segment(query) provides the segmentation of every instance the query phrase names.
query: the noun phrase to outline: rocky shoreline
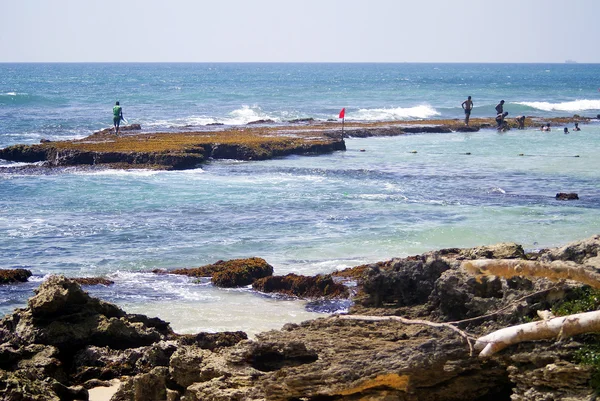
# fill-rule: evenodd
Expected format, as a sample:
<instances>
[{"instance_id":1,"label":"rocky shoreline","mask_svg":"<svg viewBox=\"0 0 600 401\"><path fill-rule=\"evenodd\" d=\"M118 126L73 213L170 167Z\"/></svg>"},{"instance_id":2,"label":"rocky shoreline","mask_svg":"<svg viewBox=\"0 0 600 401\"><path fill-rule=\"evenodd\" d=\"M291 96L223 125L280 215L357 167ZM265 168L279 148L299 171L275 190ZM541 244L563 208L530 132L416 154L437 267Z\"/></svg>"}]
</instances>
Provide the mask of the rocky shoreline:
<instances>
[{"instance_id":1,"label":"rocky shoreline","mask_svg":"<svg viewBox=\"0 0 600 401\"><path fill-rule=\"evenodd\" d=\"M297 400L497 400L501 401L562 400L595 401L600 381L600 336L594 333L548 340L521 342L488 357L480 357L470 349L471 339L507 326L544 319L544 313L567 315L600 308L600 291L571 280L543 274L529 275L525 269L516 269L510 274L498 270L494 276L464 267L468 261L539 263L542 267L558 263L595 277L600 266L600 235L563 246L527 254L520 245L511 243L465 249L453 248L361 266L334 273L339 280L356 280L349 314L321 318L259 334L255 339L248 339L244 332L205 333L184 336L173 332L166 321L127 313L115 306L87 295L75 281L56 275L43 282L25 307L0 320L0 392L2 400L88 400L91 389L121 383L111 401ZM214 273L224 266L240 269L241 262L213 264L197 274ZM263 277L254 279L255 283L268 278L268 267L260 260L251 261Z\"/></svg>"},{"instance_id":2,"label":"rocky shoreline","mask_svg":"<svg viewBox=\"0 0 600 401\"><path fill-rule=\"evenodd\" d=\"M347 123L343 134L339 123L303 120L283 125L276 125L266 121L237 128L221 128L207 127L206 131L167 133L145 133L139 125L121 127L121 136L116 136L111 129L102 130L80 140L60 141L42 140L40 144L28 145L15 145L0 149L0 158L8 161L28 163L41 163L46 167L83 166L95 166L126 169L141 168L177 170L190 169L214 159L263 160L295 154L321 154L346 150L345 137L395 136L416 133L476 132L482 129L495 127L494 118L472 118L470 126L465 126L461 120L424 120L378 123ZM528 116L525 121L525 128L538 127L549 122L556 126L577 122L583 124L591 122L591 118L575 116L571 118L559 118L541 119ZM509 127L516 128L516 122L509 120Z\"/></svg>"}]
</instances>

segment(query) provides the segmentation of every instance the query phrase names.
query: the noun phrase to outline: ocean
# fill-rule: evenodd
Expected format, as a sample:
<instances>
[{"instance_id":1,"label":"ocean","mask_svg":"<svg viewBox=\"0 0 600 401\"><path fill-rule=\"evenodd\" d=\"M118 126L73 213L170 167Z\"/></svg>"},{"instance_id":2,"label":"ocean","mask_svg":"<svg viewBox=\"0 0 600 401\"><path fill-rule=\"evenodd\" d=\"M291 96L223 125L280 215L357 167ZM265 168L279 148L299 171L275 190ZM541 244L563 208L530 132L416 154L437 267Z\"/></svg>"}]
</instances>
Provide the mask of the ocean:
<instances>
[{"instance_id":1,"label":"ocean","mask_svg":"<svg viewBox=\"0 0 600 401\"><path fill-rule=\"evenodd\" d=\"M261 257L274 266L275 274L293 273L312 275L447 247L468 247L509 241L519 243L529 250L560 245L597 234L600 226L600 124L595 120L566 136L558 126L550 134L533 129L500 133L488 128L476 133L418 134L384 138L347 138L347 151L317 156L294 156L259 162L213 161L196 169L184 171L89 170L75 168L15 170L12 163L0 160L0 268L27 268L34 274L29 283L0 286L0 316L24 305L35 289L48 274L63 274L70 277L103 276L115 281L115 285L84 287L92 294L132 312L162 317L178 332L243 330L251 334L346 309L348 303L315 303L255 293L249 288L217 289L207 279L198 283L185 277L154 275L151 270L193 267L235 258ZM145 131L162 132L193 130L244 125L262 118L284 126L294 119L337 120L339 111L346 107L346 122L463 118L461 104L470 94L475 106L471 117L492 117L496 103L503 99L510 118L521 114L540 118L578 115L590 117L600 115L599 64L313 64L211 63L192 64L97 64L0 64L0 147L82 137L112 125L112 105L119 99L128 123L140 123ZM578 192L580 201L556 201L557 192Z\"/></svg>"}]
</instances>

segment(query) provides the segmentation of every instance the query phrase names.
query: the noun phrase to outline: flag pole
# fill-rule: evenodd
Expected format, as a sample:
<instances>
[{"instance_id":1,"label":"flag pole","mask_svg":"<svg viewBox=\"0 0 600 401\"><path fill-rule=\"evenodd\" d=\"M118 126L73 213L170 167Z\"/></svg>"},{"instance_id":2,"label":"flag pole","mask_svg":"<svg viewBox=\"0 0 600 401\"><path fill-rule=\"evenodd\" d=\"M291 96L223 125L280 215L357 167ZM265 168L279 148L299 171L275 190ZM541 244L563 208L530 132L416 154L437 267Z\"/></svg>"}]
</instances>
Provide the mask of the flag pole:
<instances>
[{"instance_id":1,"label":"flag pole","mask_svg":"<svg viewBox=\"0 0 600 401\"><path fill-rule=\"evenodd\" d=\"M345 107L340 111L339 116L339 118L342 118L342 132L341 137L343 141L344 136L344 132L345 114Z\"/></svg>"}]
</instances>

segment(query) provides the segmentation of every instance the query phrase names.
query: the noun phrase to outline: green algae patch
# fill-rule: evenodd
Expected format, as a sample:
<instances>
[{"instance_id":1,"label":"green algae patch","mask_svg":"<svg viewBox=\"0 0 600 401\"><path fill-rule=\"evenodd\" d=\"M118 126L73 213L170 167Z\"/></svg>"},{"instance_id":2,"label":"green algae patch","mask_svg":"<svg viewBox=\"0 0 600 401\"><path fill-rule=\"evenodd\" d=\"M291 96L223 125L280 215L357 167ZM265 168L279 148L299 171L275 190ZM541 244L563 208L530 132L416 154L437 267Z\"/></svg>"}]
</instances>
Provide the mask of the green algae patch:
<instances>
[{"instance_id":1,"label":"green algae patch","mask_svg":"<svg viewBox=\"0 0 600 401\"><path fill-rule=\"evenodd\" d=\"M228 288L245 286L252 284L255 280L272 275L273 273L273 267L270 265L263 259L254 257L256 258L230 260L230 261L223 263L224 269L216 273L212 277L212 282L215 286Z\"/></svg>"}]
</instances>

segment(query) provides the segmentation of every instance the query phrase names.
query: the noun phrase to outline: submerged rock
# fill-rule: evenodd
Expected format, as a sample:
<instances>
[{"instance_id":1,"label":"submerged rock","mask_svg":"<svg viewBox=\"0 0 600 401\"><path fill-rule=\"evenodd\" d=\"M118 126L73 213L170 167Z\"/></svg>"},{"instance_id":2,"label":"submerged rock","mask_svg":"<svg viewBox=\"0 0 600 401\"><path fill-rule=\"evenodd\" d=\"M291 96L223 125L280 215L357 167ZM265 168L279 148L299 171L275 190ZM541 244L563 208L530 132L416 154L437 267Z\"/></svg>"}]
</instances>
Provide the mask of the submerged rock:
<instances>
[{"instance_id":1,"label":"submerged rock","mask_svg":"<svg viewBox=\"0 0 600 401\"><path fill-rule=\"evenodd\" d=\"M101 277L81 277L71 279L81 285L104 285L106 286L114 284L114 281Z\"/></svg>"},{"instance_id":2,"label":"submerged rock","mask_svg":"<svg viewBox=\"0 0 600 401\"><path fill-rule=\"evenodd\" d=\"M555 197L558 200L578 200L579 198L577 193L557 193Z\"/></svg>"}]
</instances>

